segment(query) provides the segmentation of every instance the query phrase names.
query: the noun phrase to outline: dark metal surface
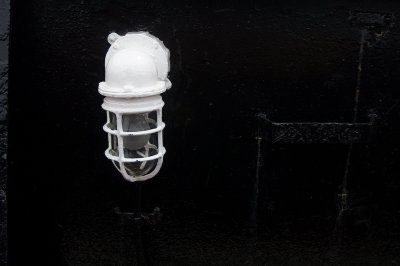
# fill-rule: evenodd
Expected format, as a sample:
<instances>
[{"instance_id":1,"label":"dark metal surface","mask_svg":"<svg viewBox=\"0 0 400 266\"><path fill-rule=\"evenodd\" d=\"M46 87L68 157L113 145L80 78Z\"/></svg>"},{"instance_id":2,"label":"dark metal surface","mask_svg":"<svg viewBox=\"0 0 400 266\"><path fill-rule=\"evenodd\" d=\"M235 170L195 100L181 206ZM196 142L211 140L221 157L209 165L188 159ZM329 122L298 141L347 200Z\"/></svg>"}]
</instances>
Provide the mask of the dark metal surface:
<instances>
[{"instance_id":1,"label":"dark metal surface","mask_svg":"<svg viewBox=\"0 0 400 266\"><path fill-rule=\"evenodd\" d=\"M278 144L286 144L290 143L295 144L336 144L365 143L370 142L376 133L377 126L376 123L375 115L373 115L370 123L343 123L327 122L323 123L313 122L294 122L292 123L288 122L280 123L271 121L263 115L261 117L260 115L261 123L266 124L261 127L265 130L266 140Z\"/></svg>"},{"instance_id":2,"label":"dark metal surface","mask_svg":"<svg viewBox=\"0 0 400 266\"><path fill-rule=\"evenodd\" d=\"M68 1L33 0L12 2L12 21L9 104L9 245L11 265L116 265L128 258L120 253L120 224L113 210L116 206L137 204L135 194L104 156L107 140L101 129L106 117L101 108L102 98L97 91L98 82L104 80L104 57L109 45L105 39L110 32L147 31L161 39L170 50L172 88L164 94L165 144L167 151L162 169L157 177L143 184L141 211L148 213L159 205L164 217L158 224L143 226L141 232L152 265L381 265L400 264L400 209L400 148L400 69L400 28L395 19L400 16L400 4L394 1L268 1L130 1L126 0ZM259 113L264 113L273 122L275 143L266 141L268 136L259 135ZM379 115L379 126L372 141L368 141L370 130L370 113ZM293 121L333 121L337 123L313 125ZM130 227L125 241L135 242L135 228ZM346 197L342 196L344 175L348 180ZM311 140L320 144L310 145L292 145ZM355 142L350 155L348 146L348 142ZM344 209L342 202L345 197L347 202Z\"/></svg>"}]
</instances>

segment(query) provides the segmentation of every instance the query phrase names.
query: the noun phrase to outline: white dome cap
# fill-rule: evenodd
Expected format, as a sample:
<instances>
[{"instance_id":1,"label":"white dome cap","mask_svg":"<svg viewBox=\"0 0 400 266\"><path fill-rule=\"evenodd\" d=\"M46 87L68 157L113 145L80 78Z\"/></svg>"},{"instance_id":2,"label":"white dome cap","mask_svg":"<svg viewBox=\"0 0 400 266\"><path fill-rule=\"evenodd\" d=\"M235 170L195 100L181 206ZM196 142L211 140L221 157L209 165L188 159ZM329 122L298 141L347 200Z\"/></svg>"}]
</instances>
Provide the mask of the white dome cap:
<instances>
[{"instance_id":1,"label":"white dome cap","mask_svg":"<svg viewBox=\"0 0 400 266\"><path fill-rule=\"evenodd\" d=\"M169 51L160 40L146 32L129 33L122 37L113 32L107 37L111 45L106 56L105 65L105 82L99 83L99 93L105 96L116 97L141 97L159 94L163 92L171 86L171 84L167 77L169 70Z\"/></svg>"},{"instance_id":2,"label":"white dome cap","mask_svg":"<svg viewBox=\"0 0 400 266\"><path fill-rule=\"evenodd\" d=\"M130 49L124 49L114 55L109 61L106 67L106 72L105 81L108 86L114 88L121 88L125 90L128 90L136 88L141 88L154 85L158 81L157 70L153 59L150 55Z\"/></svg>"}]
</instances>

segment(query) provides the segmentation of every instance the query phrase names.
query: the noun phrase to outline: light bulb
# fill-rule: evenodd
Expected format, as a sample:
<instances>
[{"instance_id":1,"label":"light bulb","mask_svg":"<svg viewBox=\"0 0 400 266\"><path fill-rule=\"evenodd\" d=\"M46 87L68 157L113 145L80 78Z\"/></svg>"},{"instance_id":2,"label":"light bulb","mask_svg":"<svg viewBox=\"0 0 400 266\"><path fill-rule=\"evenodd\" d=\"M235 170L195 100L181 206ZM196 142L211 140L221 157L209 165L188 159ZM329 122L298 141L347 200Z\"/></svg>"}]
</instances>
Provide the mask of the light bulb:
<instances>
[{"instance_id":1,"label":"light bulb","mask_svg":"<svg viewBox=\"0 0 400 266\"><path fill-rule=\"evenodd\" d=\"M149 130L150 126L147 117L143 114L132 114L128 115L124 115L122 121L122 127L125 132L135 132ZM124 143L124 148L131 150L138 150L144 147L148 142L150 138L150 135L139 135L137 136L125 136L123 141Z\"/></svg>"}]
</instances>

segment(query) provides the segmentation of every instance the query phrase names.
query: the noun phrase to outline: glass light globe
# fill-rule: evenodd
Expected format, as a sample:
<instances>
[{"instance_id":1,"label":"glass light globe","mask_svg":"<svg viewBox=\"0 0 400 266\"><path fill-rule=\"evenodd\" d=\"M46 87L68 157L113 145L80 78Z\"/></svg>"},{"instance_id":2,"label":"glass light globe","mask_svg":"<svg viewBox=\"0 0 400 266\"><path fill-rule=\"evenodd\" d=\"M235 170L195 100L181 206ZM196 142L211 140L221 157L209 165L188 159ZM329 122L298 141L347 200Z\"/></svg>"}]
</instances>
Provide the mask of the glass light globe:
<instances>
[{"instance_id":1,"label":"glass light globe","mask_svg":"<svg viewBox=\"0 0 400 266\"><path fill-rule=\"evenodd\" d=\"M130 114L128 115L124 115L122 121L122 125L124 132L132 132L145 131L150 129L149 122L145 114ZM144 147L148 142L150 138L150 135L141 135L137 136L125 136L123 141L125 149L135 151L140 149Z\"/></svg>"}]
</instances>

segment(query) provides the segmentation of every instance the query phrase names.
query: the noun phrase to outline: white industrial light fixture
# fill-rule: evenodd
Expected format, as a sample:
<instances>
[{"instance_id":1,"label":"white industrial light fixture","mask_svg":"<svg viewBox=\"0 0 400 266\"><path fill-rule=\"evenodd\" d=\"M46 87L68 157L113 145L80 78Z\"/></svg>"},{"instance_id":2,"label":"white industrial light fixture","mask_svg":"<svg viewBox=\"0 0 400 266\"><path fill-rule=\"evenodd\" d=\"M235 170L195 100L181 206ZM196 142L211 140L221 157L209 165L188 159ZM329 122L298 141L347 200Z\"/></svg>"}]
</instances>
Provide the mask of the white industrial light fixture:
<instances>
[{"instance_id":1,"label":"white industrial light fixture","mask_svg":"<svg viewBox=\"0 0 400 266\"><path fill-rule=\"evenodd\" d=\"M113 33L108 36L108 41L111 45L105 59L105 81L99 83L99 93L105 97L102 107L107 113L107 122L103 127L104 131L108 133L108 147L105 152L106 157L111 160L115 166L125 179L132 182L146 180L155 176L160 170L165 152L163 141L162 131L165 125L162 121L162 108L164 104L160 94L172 86L167 77L169 70L169 51L159 39L146 32L138 32L136 33L129 33L123 36Z\"/></svg>"}]
</instances>

